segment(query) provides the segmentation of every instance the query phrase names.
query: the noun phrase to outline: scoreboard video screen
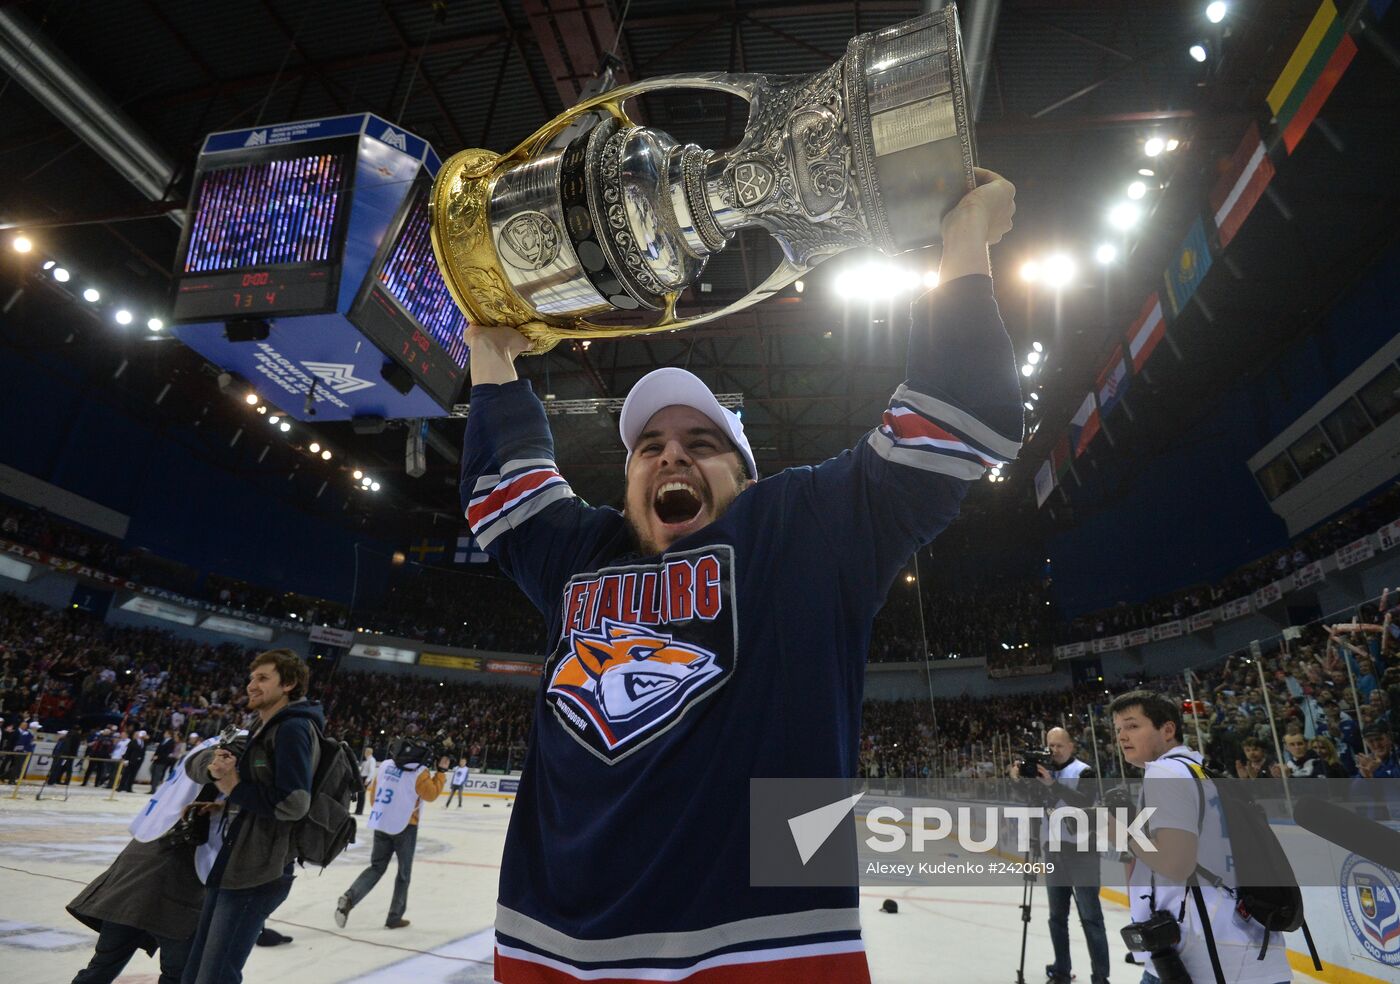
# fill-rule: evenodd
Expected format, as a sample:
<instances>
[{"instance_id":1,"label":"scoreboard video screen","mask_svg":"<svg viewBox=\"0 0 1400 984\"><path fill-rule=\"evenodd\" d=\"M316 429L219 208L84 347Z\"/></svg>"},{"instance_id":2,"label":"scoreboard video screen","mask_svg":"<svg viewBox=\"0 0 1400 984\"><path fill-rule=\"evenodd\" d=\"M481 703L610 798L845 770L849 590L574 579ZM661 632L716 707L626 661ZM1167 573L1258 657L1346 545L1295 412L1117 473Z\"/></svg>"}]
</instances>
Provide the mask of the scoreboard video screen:
<instances>
[{"instance_id":1,"label":"scoreboard video screen","mask_svg":"<svg viewBox=\"0 0 1400 984\"><path fill-rule=\"evenodd\" d=\"M341 250L354 162L354 145L339 145L307 154L308 148L284 147L260 150L198 173L191 201L191 212L178 254L174 318L181 321L321 312L334 309L339 281Z\"/></svg>"},{"instance_id":2,"label":"scoreboard video screen","mask_svg":"<svg viewBox=\"0 0 1400 984\"><path fill-rule=\"evenodd\" d=\"M464 335L468 323L448 291L435 260L429 236L429 198L432 182L425 176L420 176L368 271L365 281L348 315L350 321L393 358L444 408L450 408L460 395L464 381L468 350Z\"/></svg>"}]
</instances>

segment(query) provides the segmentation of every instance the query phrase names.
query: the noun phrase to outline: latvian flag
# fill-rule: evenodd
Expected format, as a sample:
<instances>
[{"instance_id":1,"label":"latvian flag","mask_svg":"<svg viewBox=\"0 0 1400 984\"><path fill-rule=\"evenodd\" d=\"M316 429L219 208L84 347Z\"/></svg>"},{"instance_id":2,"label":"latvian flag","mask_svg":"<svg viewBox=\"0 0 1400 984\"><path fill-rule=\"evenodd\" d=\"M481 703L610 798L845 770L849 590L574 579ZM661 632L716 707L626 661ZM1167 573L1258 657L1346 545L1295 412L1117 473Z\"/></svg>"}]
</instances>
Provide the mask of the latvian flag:
<instances>
[{"instance_id":1,"label":"latvian flag","mask_svg":"<svg viewBox=\"0 0 1400 984\"><path fill-rule=\"evenodd\" d=\"M1276 172L1258 132L1257 125L1251 125L1230 161L1229 167L1212 190L1210 201L1219 234L1220 245L1223 249L1235 237L1244 221L1253 209Z\"/></svg>"},{"instance_id":2,"label":"latvian flag","mask_svg":"<svg viewBox=\"0 0 1400 984\"><path fill-rule=\"evenodd\" d=\"M1129 355L1135 372L1140 372L1143 366L1165 334L1165 323L1159 295L1154 292L1147 300L1137 319L1128 331Z\"/></svg>"},{"instance_id":3,"label":"latvian flag","mask_svg":"<svg viewBox=\"0 0 1400 984\"><path fill-rule=\"evenodd\" d=\"M1121 346L1116 346L1108 362L1097 378L1097 392L1100 415L1106 416L1122 397L1127 388L1129 380Z\"/></svg>"},{"instance_id":4,"label":"latvian flag","mask_svg":"<svg viewBox=\"0 0 1400 984\"><path fill-rule=\"evenodd\" d=\"M1338 83L1357 52L1356 42L1347 34L1345 22L1338 14L1333 0L1323 1L1278 79L1266 97L1288 153L1292 153Z\"/></svg>"},{"instance_id":5,"label":"latvian flag","mask_svg":"<svg viewBox=\"0 0 1400 984\"><path fill-rule=\"evenodd\" d=\"M1085 395L1080 407L1071 420L1071 441L1074 447L1074 454L1077 458L1083 453L1099 430L1099 416L1094 394L1090 393Z\"/></svg>"}]
</instances>

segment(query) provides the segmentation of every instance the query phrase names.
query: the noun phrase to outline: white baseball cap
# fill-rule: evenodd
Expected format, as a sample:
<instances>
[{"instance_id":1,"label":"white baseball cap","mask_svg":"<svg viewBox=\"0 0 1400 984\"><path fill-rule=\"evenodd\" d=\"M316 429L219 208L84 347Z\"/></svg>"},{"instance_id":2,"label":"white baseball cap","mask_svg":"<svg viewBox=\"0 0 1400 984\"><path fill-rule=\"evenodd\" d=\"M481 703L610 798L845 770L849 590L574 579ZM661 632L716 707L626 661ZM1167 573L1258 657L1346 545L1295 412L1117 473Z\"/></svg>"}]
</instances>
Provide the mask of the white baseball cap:
<instances>
[{"instance_id":1,"label":"white baseball cap","mask_svg":"<svg viewBox=\"0 0 1400 984\"><path fill-rule=\"evenodd\" d=\"M737 414L721 406L709 388L693 373L677 367L664 367L648 373L633 386L625 400L621 413L619 428L621 439L628 452L627 459L629 464L635 443L652 417L661 410L670 406L687 406L701 412L726 434L734 444L744 462L750 478L757 478L758 472L752 450L745 434L742 421Z\"/></svg>"},{"instance_id":2,"label":"white baseball cap","mask_svg":"<svg viewBox=\"0 0 1400 984\"><path fill-rule=\"evenodd\" d=\"M41 729L41 724L37 721L31 721L28 726L31 729Z\"/></svg>"}]
</instances>

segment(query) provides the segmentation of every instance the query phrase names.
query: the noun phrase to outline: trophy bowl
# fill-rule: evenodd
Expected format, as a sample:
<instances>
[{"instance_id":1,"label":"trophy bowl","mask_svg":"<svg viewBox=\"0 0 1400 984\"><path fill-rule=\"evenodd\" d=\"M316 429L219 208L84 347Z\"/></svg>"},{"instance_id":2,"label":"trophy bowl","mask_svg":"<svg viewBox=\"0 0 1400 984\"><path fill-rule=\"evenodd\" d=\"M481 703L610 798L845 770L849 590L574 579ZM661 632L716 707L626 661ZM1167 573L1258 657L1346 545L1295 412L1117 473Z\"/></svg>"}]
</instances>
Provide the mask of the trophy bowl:
<instances>
[{"instance_id":1,"label":"trophy bowl","mask_svg":"<svg viewBox=\"0 0 1400 984\"><path fill-rule=\"evenodd\" d=\"M831 256L858 247L873 247L890 255L935 244L942 218L974 184L975 149L956 6L952 5L886 29L856 36L836 65L810 76L719 73L667 76L615 89L571 107L506 154L468 148L449 158L436 178L431 201L431 237L435 256L454 299L472 323L515 326L531 340L531 353L544 353L561 341L670 331L723 317L778 292ZM679 142L659 129L635 124L623 104L642 93L675 88L717 91L740 97L749 103L749 116L740 142L721 152ZM740 229L762 227L779 243L784 258L762 283L732 304L692 316L677 314L677 301ZM597 119L562 146L554 146L559 135L581 118ZM598 319L624 312L641 312L643 323L608 324Z\"/></svg>"}]
</instances>

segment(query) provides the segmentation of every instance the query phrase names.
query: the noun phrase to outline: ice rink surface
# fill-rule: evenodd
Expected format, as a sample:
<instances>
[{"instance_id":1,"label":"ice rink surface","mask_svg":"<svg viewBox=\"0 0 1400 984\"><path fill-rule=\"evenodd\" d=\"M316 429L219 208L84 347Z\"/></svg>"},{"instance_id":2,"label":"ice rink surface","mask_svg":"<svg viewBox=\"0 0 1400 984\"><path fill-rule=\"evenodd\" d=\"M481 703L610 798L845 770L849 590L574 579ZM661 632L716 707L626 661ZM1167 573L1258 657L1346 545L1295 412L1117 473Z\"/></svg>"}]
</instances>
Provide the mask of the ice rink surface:
<instances>
[{"instance_id":1,"label":"ice rink surface","mask_svg":"<svg viewBox=\"0 0 1400 984\"><path fill-rule=\"evenodd\" d=\"M491 980L493 915L500 856L510 812L504 800L475 799L460 807L425 804L406 917L413 925L393 932L384 927L395 866L338 931L331 919L335 901L369 858L365 838L322 873L303 873L268 925L294 938L290 945L255 949L245 970L245 981L305 984L417 982L424 984L474 984ZM10 799L11 787L0 788L0 978L26 984L66 984L89 959L96 935L66 913L65 904L109 863L129 840L125 826L145 802L144 794L121 794L109 802L107 790L76 789L68 801L35 801L33 786ZM862 891L863 926L874 980L880 984L911 984L934 981L964 984L1013 984L1021 938L1020 890L915 886ZM1043 887L1036 885L1026 961L1026 981L1039 984L1052 955ZM1115 959L1113 981L1137 984L1142 972L1122 963L1118 931L1128 920L1124 907L1105 899L1104 914ZM158 963L139 952L118 980L127 984L156 984ZM1073 911L1070 931L1078 982L1088 984L1088 953ZM899 901L898 914L879 911L885 897Z\"/></svg>"}]
</instances>

